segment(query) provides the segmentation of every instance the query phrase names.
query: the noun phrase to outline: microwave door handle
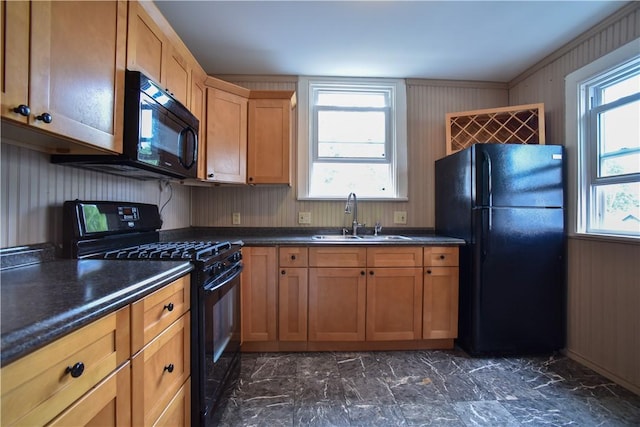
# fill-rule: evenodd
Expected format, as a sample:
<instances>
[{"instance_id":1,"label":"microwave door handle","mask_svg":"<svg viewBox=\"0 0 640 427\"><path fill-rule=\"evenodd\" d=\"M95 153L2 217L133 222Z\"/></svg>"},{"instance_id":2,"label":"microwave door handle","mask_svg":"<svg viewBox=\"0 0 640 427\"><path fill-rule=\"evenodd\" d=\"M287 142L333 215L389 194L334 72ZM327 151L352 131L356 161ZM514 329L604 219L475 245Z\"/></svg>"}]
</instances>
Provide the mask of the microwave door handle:
<instances>
[{"instance_id":1,"label":"microwave door handle","mask_svg":"<svg viewBox=\"0 0 640 427\"><path fill-rule=\"evenodd\" d=\"M196 161L197 151L197 143L198 145L197 136L192 128L188 127L183 129L180 133L178 137L178 150L180 154L179 161L186 169L190 169ZM194 141L192 154L190 163L186 164L185 162L184 153L185 146L184 142L187 136L187 133L191 133L193 136L193 141Z\"/></svg>"}]
</instances>

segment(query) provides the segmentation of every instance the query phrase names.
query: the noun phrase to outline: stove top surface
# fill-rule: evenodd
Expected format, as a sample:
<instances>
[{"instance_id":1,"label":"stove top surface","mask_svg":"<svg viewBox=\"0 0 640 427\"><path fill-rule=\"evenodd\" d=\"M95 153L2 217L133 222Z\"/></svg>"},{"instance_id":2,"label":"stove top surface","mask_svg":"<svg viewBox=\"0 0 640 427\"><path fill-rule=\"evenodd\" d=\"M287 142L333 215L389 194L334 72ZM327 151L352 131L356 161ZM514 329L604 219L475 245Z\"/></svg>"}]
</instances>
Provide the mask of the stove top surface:
<instances>
[{"instance_id":1,"label":"stove top surface","mask_svg":"<svg viewBox=\"0 0 640 427\"><path fill-rule=\"evenodd\" d=\"M171 260L181 259L190 260L202 260L216 256L220 253L227 250L232 246L230 242L194 241L189 241L185 242L162 242L148 243L130 247L113 249L100 254L103 259L149 259L160 260L164 259Z\"/></svg>"}]
</instances>

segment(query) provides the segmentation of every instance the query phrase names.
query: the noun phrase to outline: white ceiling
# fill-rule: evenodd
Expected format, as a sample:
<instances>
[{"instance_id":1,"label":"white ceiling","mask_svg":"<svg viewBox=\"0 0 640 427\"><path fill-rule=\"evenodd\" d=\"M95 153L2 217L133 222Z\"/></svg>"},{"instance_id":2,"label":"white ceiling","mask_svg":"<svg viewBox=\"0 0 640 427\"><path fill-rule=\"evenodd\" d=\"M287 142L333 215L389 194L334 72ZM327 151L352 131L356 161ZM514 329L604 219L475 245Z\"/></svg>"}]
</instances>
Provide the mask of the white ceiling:
<instances>
[{"instance_id":1,"label":"white ceiling","mask_svg":"<svg viewBox=\"0 0 640 427\"><path fill-rule=\"evenodd\" d=\"M508 82L543 58L628 3L617 1L297 1L198 1L156 0L156 4L208 74L308 75L445 79Z\"/></svg>"}]
</instances>

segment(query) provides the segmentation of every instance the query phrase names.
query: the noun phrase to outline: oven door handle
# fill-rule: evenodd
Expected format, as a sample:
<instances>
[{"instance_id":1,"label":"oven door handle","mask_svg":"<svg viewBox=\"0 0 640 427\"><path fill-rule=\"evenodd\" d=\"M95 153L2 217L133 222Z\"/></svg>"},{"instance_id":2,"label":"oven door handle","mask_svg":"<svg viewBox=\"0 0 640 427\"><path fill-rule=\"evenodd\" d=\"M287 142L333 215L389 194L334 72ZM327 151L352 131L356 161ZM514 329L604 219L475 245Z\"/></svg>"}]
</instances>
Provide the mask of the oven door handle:
<instances>
[{"instance_id":1,"label":"oven door handle","mask_svg":"<svg viewBox=\"0 0 640 427\"><path fill-rule=\"evenodd\" d=\"M243 265L239 263L233 267L233 270L228 270L228 272L233 272L227 278L226 276L222 282L213 281L215 283L211 286L204 285L204 292L213 292L218 290L222 288L228 284L239 276L243 269Z\"/></svg>"}]
</instances>

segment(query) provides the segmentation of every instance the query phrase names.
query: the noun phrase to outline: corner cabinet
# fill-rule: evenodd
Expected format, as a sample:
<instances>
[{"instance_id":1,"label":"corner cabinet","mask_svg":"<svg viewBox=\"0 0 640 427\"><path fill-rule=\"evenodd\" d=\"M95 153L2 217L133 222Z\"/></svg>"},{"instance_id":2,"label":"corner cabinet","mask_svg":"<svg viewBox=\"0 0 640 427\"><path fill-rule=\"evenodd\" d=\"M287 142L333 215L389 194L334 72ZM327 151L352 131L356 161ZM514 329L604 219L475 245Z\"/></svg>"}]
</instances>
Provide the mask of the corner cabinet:
<instances>
[{"instance_id":1,"label":"corner cabinet","mask_svg":"<svg viewBox=\"0 0 640 427\"><path fill-rule=\"evenodd\" d=\"M2 116L10 126L3 126L3 137L23 141L33 148L52 153L95 153L102 151L122 153L124 74L126 59L127 18L127 1L121 0L105 2L67 2L45 1L24 2L2 1L3 50L2 55ZM35 134L25 135L24 129L37 130Z\"/></svg>"},{"instance_id":2,"label":"corner cabinet","mask_svg":"<svg viewBox=\"0 0 640 427\"><path fill-rule=\"evenodd\" d=\"M292 175L292 126L293 118L292 111L296 103L295 91L251 91L248 107L248 137L247 160L247 184L282 184L291 185Z\"/></svg>"}]
</instances>

